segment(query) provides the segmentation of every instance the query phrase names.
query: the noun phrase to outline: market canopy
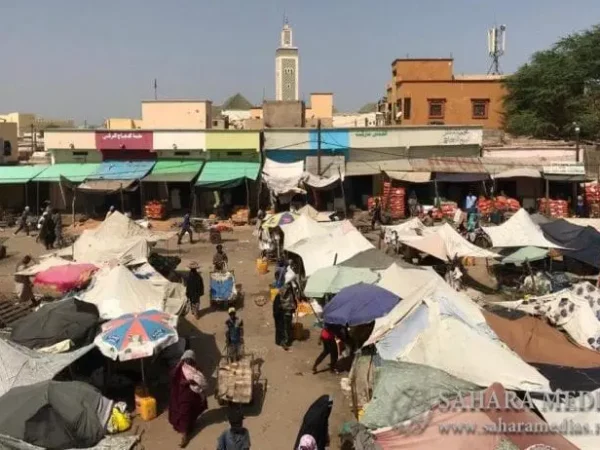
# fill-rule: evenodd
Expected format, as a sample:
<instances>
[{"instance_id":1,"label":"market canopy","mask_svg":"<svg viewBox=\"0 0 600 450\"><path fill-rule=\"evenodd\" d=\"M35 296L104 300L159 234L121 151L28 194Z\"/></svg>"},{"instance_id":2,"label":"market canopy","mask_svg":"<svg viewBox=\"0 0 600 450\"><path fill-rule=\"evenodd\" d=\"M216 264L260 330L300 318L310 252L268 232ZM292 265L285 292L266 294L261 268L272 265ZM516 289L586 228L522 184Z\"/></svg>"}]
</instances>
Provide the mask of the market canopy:
<instances>
[{"instance_id":1,"label":"market canopy","mask_svg":"<svg viewBox=\"0 0 600 450\"><path fill-rule=\"evenodd\" d=\"M437 228L433 233L417 238L399 236L399 240L406 245L444 261L450 261L457 257L461 258L466 257L497 258L499 255L488 250L486 250L471 243L464 238L447 223L442 226Z\"/></svg>"},{"instance_id":2,"label":"market canopy","mask_svg":"<svg viewBox=\"0 0 600 450\"><path fill-rule=\"evenodd\" d=\"M431 181L431 172L416 172L396 171L392 171L390 170L385 172L388 176L390 178L397 181L402 181L412 183L426 183Z\"/></svg>"},{"instance_id":3,"label":"market canopy","mask_svg":"<svg viewBox=\"0 0 600 450\"><path fill-rule=\"evenodd\" d=\"M283 163L267 158L264 163L262 171L262 177L269 189L275 195L280 195L290 193L307 193L302 189L298 187L304 176L304 161L288 163Z\"/></svg>"},{"instance_id":4,"label":"market canopy","mask_svg":"<svg viewBox=\"0 0 600 450\"><path fill-rule=\"evenodd\" d=\"M155 164L155 161L104 161L99 166L96 172L87 177L86 180L139 180L145 177Z\"/></svg>"},{"instance_id":5,"label":"market canopy","mask_svg":"<svg viewBox=\"0 0 600 450\"><path fill-rule=\"evenodd\" d=\"M306 215L298 215L293 222L281 225L281 229L284 234L284 249L287 250L299 242L308 239L319 236L328 234L328 229L322 226L316 221Z\"/></svg>"},{"instance_id":6,"label":"market canopy","mask_svg":"<svg viewBox=\"0 0 600 450\"><path fill-rule=\"evenodd\" d=\"M549 239L565 248L560 250L562 255L584 263L596 268L600 268L600 233L595 228L578 226L562 219L541 226L542 230Z\"/></svg>"},{"instance_id":7,"label":"market canopy","mask_svg":"<svg viewBox=\"0 0 600 450\"><path fill-rule=\"evenodd\" d=\"M397 296L386 290L377 286L363 283L359 283L342 289L325 307L323 311L323 318L326 323L338 325L345 325L354 326L369 323L378 318L385 316L400 300Z\"/></svg>"},{"instance_id":8,"label":"market canopy","mask_svg":"<svg viewBox=\"0 0 600 450\"><path fill-rule=\"evenodd\" d=\"M70 181L76 183L82 182L87 178L98 171L101 163L62 163L60 164L54 164L48 167L35 177L32 181L47 182L60 182L60 176L67 178Z\"/></svg>"},{"instance_id":9,"label":"market canopy","mask_svg":"<svg viewBox=\"0 0 600 450\"><path fill-rule=\"evenodd\" d=\"M379 280L380 276L372 270L365 268L355 268L339 266L333 266L318 270L308 278L304 291L305 296L313 298L321 298L328 294L336 294L346 287L360 283L373 284Z\"/></svg>"},{"instance_id":10,"label":"market canopy","mask_svg":"<svg viewBox=\"0 0 600 450\"><path fill-rule=\"evenodd\" d=\"M184 182L189 183L196 177L202 168L204 161L182 160L177 161L173 160L158 160L149 174L142 180L145 182Z\"/></svg>"},{"instance_id":11,"label":"market canopy","mask_svg":"<svg viewBox=\"0 0 600 450\"><path fill-rule=\"evenodd\" d=\"M5 166L0 166L0 184L20 184L29 182L48 167L47 165L13 165L11 166L7 165Z\"/></svg>"},{"instance_id":12,"label":"market canopy","mask_svg":"<svg viewBox=\"0 0 600 450\"><path fill-rule=\"evenodd\" d=\"M525 209L521 208L507 221L499 226L481 227L490 238L494 247L500 248L507 247L522 247L531 246L543 248L560 248L560 246L546 239L542 230L539 226L535 224Z\"/></svg>"},{"instance_id":13,"label":"market canopy","mask_svg":"<svg viewBox=\"0 0 600 450\"><path fill-rule=\"evenodd\" d=\"M258 178L260 167L260 163L256 162L230 161L207 161L202 170L196 182L196 186L208 189L226 189L235 187L244 182L246 179L254 181Z\"/></svg>"},{"instance_id":14,"label":"market canopy","mask_svg":"<svg viewBox=\"0 0 600 450\"><path fill-rule=\"evenodd\" d=\"M502 264L514 264L518 266L522 265L526 261L532 262L537 261L544 259L548 256L548 250L539 248L537 247L529 246L521 248L510 254L502 259Z\"/></svg>"}]
</instances>

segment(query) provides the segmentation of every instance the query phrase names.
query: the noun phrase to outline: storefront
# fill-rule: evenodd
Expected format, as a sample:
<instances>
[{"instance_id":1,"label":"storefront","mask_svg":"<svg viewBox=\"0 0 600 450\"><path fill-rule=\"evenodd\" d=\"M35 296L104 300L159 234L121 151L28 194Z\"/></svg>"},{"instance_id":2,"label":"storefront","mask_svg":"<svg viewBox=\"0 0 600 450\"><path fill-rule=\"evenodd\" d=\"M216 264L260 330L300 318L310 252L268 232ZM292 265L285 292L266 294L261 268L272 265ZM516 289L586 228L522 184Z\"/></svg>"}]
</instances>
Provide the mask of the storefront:
<instances>
[{"instance_id":1,"label":"storefront","mask_svg":"<svg viewBox=\"0 0 600 450\"><path fill-rule=\"evenodd\" d=\"M95 136L96 147L102 154L103 161L123 161L156 160L156 154L153 150L153 131L132 130L134 131L96 131Z\"/></svg>"}]
</instances>

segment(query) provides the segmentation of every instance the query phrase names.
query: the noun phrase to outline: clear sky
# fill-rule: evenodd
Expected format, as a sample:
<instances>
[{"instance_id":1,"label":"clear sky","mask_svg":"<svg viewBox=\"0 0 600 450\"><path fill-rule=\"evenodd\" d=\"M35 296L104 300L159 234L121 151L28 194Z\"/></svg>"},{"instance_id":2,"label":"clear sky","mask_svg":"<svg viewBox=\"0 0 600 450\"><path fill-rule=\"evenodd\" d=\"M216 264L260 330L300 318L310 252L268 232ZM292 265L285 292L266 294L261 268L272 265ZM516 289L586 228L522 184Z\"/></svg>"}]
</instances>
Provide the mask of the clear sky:
<instances>
[{"instance_id":1,"label":"clear sky","mask_svg":"<svg viewBox=\"0 0 600 450\"><path fill-rule=\"evenodd\" d=\"M105 117L136 117L140 115L140 100L153 98L153 79L158 78L159 98L212 99L217 105L230 95L241 91L252 103L261 103L265 91L267 99L274 98L274 56L285 11L293 28L295 44L300 48L300 95L308 101L310 92L333 92L336 109L349 112L384 95L385 82L391 77L391 62L398 57L455 57L455 73L486 73L489 66L486 45L486 29L495 23L507 25L507 52L501 63L505 72L513 71L535 51L545 48L561 37L600 22L600 0L210 0L0 0L0 112L18 111L98 123Z\"/></svg>"}]
</instances>

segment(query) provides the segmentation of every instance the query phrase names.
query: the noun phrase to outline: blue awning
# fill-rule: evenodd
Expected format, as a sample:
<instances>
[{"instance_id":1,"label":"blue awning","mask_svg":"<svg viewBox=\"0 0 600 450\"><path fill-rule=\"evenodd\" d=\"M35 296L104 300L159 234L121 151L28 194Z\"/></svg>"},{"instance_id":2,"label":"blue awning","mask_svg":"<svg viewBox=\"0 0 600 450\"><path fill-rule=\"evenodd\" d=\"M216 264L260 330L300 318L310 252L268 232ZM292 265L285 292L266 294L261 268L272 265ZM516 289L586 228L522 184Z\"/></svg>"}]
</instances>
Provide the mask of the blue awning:
<instances>
[{"instance_id":1,"label":"blue awning","mask_svg":"<svg viewBox=\"0 0 600 450\"><path fill-rule=\"evenodd\" d=\"M155 164L155 161L104 161L98 167L97 171L88 176L85 180L138 180L144 178L152 169Z\"/></svg>"}]
</instances>

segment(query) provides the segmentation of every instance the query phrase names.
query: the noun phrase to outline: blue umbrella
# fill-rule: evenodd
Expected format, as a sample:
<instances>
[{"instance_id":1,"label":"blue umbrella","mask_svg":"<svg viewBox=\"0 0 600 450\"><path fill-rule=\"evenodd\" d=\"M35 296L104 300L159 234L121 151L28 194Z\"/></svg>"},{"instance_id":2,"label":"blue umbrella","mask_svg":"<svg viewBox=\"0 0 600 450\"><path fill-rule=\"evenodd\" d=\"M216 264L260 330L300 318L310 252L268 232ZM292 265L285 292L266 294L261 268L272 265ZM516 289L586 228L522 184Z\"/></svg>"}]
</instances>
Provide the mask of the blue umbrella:
<instances>
[{"instance_id":1,"label":"blue umbrella","mask_svg":"<svg viewBox=\"0 0 600 450\"><path fill-rule=\"evenodd\" d=\"M371 285L363 283L359 283L342 289L324 308L323 317L325 322L338 325L345 325L354 326L368 323L376 319L384 316L392 310L400 300L397 296L387 290L375 285Z\"/></svg>"}]
</instances>

